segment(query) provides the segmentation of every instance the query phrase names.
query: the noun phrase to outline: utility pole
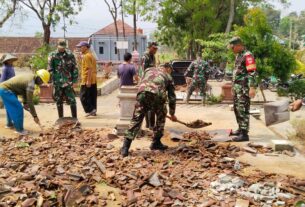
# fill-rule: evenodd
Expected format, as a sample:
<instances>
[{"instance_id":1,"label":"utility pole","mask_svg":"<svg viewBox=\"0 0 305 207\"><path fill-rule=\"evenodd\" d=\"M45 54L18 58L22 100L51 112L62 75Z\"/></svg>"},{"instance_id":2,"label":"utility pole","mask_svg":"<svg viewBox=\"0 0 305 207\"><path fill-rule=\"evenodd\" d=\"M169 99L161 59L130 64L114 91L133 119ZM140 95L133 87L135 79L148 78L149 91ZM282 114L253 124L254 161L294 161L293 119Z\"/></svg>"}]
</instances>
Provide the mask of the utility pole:
<instances>
[{"instance_id":1,"label":"utility pole","mask_svg":"<svg viewBox=\"0 0 305 207\"><path fill-rule=\"evenodd\" d=\"M292 40L292 18L290 18L290 26L289 39L289 47L291 50Z\"/></svg>"}]
</instances>

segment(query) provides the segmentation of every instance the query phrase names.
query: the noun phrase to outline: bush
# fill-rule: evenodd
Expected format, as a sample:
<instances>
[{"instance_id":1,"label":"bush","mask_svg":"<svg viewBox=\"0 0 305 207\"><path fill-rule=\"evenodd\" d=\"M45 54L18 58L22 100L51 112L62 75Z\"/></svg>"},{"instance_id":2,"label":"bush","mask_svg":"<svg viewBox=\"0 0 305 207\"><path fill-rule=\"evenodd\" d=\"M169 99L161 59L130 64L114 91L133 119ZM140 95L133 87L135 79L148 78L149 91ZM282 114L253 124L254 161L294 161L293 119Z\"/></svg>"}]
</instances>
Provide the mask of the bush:
<instances>
[{"instance_id":1,"label":"bush","mask_svg":"<svg viewBox=\"0 0 305 207\"><path fill-rule=\"evenodd\" d=\"M283 97L284 96L288 96L289 95L288 90L288 89L283 88L279 87L278 89L277 87L277 92L278 96Z\"/></svg>"},{"instance_id":2,"label":"bush","mask_svg":"<svg viewBox=\"0 0 305 207\"><path fill-rule=\"evenodd\" d=\"M33 103L34 105L38 105L40 102L40 96L38 95L34 95L33 98Z\"/></svg>"},{"instance_id":3,"label":"bush","mask_svg":"<svg viewBox=\"0 0 305 207\"><path fill-rule=\"evenodd\" d=\"M44 45L36 50L36 54L31 57L30 62L31 69L35 71L39 69L46 69L48 66L48 56L50 52L54 50L54 48L53 48L48 45Z\"/></svg>"},{"instance_id":4,"label":"bush","mask_svg":"<svg viewBox=\"0 0 305 207\"><path fill-rule=\"evenodd\" d=\"M220 94L220 96L216 96L212 94L211 95L207 95L206 101L208 105L209 103L209 105L221 103L223 98Z\"/></svg>"},{"instance_id":5,"label":"bush","mask_svg":"<svg viewBox=\"0 0 305 207\"><path fill-rule=\"evenodd\" d=\"M15 66L20 68L25 67L30 67L30 60L31 56L27 55L21 55L17 58L19 59L14 63Z\"/></svg>"},{"instance_id":6,"label":"bush","mask_svg":"<svg viewBox=\"0 0 305 207\"><path fill-rule=\"evenodd\" d=\"M297 80L291 83L291 85L289 87L288 91L289 95L293 97L295 99L300 99L305 97L305 81L304 79L302 80Z\"/></svg>"}]
</instances>

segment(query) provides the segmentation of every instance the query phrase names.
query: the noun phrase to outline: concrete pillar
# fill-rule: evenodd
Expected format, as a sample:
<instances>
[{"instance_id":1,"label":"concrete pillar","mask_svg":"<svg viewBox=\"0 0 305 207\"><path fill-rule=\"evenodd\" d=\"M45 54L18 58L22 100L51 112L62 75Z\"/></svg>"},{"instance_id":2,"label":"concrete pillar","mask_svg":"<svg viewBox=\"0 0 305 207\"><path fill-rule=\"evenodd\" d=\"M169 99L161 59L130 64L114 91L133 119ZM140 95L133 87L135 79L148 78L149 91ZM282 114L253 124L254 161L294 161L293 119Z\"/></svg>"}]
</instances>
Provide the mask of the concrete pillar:
<instances>
[{"instance_id":1,"label":"concrete pillar","mask_svg":"<svg viewBox=\"0 0 305 207\"><path fill-rule=\"evenodd\" d=\"M118 135L123 135L125 131L126 130L127 130L134 111L134 109L136 102L136 97L138 89L138 87L136 86L122 86L118 95L120 106L120 117L118 122L116 126Z\"/></svg>"},{"instance_id":2,"label":"concrete pillar","mask_svg":"<svg viewBox=\"0 0 305 207\"><path fill-rule=\"evenodd\" d=\"M222 87L222 91L223 101L231 101L233 100L232 89L232 83L225 83Z\"/></svg>"}]
</instances>

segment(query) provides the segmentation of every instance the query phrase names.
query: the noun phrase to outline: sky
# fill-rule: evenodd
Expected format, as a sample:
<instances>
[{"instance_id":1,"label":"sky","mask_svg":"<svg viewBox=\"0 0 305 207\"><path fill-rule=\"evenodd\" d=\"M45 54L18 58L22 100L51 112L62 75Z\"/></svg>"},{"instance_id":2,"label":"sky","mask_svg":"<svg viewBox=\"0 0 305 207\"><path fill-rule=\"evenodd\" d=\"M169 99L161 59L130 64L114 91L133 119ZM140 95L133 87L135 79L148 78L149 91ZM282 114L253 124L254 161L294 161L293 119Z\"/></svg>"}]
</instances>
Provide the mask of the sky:
<instances>
[{"instance_id":1,"label":"sky","mask_svg":"<svg viewBox=\"0 0 305 207\"><path fill-rule=\"evenodd\" d=\"M67 25L67 37L87 37L111 23L113 22L112 18L104 1L105 0L84 0L84 6L81 12L73 19L78 23L73 25ZM29 11L24 15L18 14L5 23L4 27L0 29L0 36L34 36L36 32L42 32L42 27L40 22L37 18L33 12ZM281 10L283 17L293 11L301 12L300 11L305 9L305 0L291 0L291 6L288 8L283 8L279 3L274 3L276 8ZM157 26L155 23L150 22L146 22L139 20L138 23L138 27L142 28L145 34L149 34L155 30ZM52 37L63 37L63 22L61 21L52 33ZM126 23L132 26L133 25L133 21L131 16L125 18Z\"/></svg>"}]
</instances>

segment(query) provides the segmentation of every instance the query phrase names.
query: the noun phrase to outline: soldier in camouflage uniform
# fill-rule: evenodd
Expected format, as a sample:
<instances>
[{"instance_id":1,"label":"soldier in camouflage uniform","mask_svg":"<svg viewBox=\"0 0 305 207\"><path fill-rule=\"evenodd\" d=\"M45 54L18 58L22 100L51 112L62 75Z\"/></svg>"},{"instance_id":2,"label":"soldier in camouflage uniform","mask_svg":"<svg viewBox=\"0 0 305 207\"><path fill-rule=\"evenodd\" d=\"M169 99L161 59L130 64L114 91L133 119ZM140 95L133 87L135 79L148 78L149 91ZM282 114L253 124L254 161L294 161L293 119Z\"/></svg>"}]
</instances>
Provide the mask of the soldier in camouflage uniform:
<instances>
[{"instance_id":1,"label":"soldier in camouflage uniform","mask_svg":"<svg viewBox=\"0 0 305 207\"><path fill-rule=\"evenodd\" d=\"M235 66L233 80L233 90L232 88L233 95L234 107L234 111L239 128L235 131L231 132L231 136L236 136L231 140L239 142L244 141L249 141L248 130L249 132L249 122L250 98L253 98L255 95L255 87L256 65L255 60L253 56L244 46L240 38L239 37L235 37L229 42L229 46L233 51L236 55Z\"/></svg>"},{"instance_id":2,"label":"soldier in camouflage uniform","mask_svg":"<svg viewBox=\"0 0 305 207\"><path fill-rule=\"evenodd\" d=\"M64 114L63 109L63 103L65 97L67 102L70 105L72 117L77 119L77 110L75 97L75 93L73 89L73 83L77 83L78 77L78 71L77 67L76 60L73 53L66 48L67 45L65 40L59 40L58 43L57 50L51 53L48 58L49 64L49 70L52 74L53 88L54 86L53 97L57 106L58 114L59 118L62 118Z\"/></svg>"},{"instance_id":3,"label":"soldier in camouflage uniform","mask_svg":"<svg viewBox=\"0 0 305 207\"><path fill-rule=\"evenodd\" d=\"M169 112L172 121L176 121L177 119L175 115L176 102L176 98L175 91L172 78L170 75L172 69L171 68L170 64L167 63L159 68L153 67L146 70L145 74L140 83L137 95L137 101L134 112L129 129L125 133L124 139L124 143L121 152L122 156L124 157L128 156L128 152L132 141L135 138L141 127L142 122L147 111L151 111L157 115L157 120L156 125L154 128L154 134L153 141L150 147L151 150L164 150L168 148L167 146L162 144L160 141L163 135L166 118L167 111L166 104L167 98L169 103Z\"/></svg>"},{"instance_id":4,"label":"soldier in camouflage uniform","mask_svg":"<svg viewBox=\"0 0 305 207\"><path fill-rule=\"evenodd\" d=\"M186 78L188 83L188 79L191 79L191 82L189 88L188 86L187 95L185 101L185 103L188 103L191 96L193 92L196 88L199 88L202 96L202 102L204 103L205 98L206 94L205 89L206 89L207 79L208 68L208 64L206 61L202 60L202 56L201 53L198 53L197 56L197 60L193 61L186 71L185 71L184 75Z\"/></svg>"},{"instance_id":5,"label":"soldier in camouflage uniform","mask_svg":"<svg viewBox=\"0 0 305 207\"><path fill-rule=\"evenodd\" d=\"M148 45L148 51L144 53L144 54L141 61L142 69L142 73L143 73L141 77L143 77L145 72L147 68L156 67L156 60L155 55L158 49L158 44L155 42L150 42ZM148 128L153 129L155 125L155 117L157 116L150 111L149 110L145 116L146 124L146 128Z\"/></svg>"}]
</instances>

